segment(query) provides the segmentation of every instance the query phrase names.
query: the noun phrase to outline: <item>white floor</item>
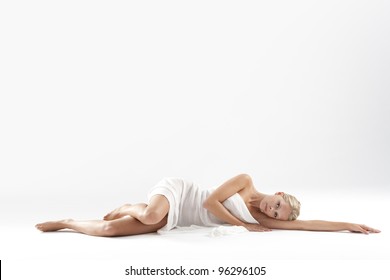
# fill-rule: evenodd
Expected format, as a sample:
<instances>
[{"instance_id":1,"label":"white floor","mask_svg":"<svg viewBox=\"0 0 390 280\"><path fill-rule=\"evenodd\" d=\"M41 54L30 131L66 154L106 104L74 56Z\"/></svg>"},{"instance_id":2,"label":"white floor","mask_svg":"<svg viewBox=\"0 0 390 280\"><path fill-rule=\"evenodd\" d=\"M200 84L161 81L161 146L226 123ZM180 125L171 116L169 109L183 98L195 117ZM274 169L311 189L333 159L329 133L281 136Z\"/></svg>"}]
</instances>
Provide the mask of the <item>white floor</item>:
<instances>
[{"instance_id":1,"label":"white floor","mask_svg":"<svg viewBox=\"0 0 390 280\"><path fill-rule=\"evenodd\" d=\"M390 259L390 240L388 235L389 229L383 229L383 233L367 235L342 232L332 233L275 230L271 232L261 233L240 233L226 236L210 237L209 233L210 229L196 230L192 232L173 232L167 235L149 234L138 236L111 238L92 237L71 232L41 233L31 226L1 227L1 254L4 259L91 259L97 260L120 259L178 259L202 260L207 259L232 259L303 260L310 259L321 260L332 259L349 260Z\"/></svg>"},{"instance_id":2,"label":"white floor","mask_svg":"<svg viewBox=\"0 0 390 280\"><path fill-rule=\"evenodd\" d=\"M14 222L6 219L7 223L0 226L0 257L3 261L3 268L12 267L34 263L43 264L50 262L64 263L77 261L79 264L85 262L98 264L102 262L123 261L134 261L147 263L169 260L175 263L207 261L213 262L217 261L221 264L231 261L238 263L253 262L283 262L300 261L304 263L310 260L321 263L329 261L353 261L352 267L371 261L379 262L384 261L385 265L390 264L390 240L389 236L390 228L387 216L388 196L368 197L350 198L347 205L341 206L343 199L334 199L332 203L333 211L320 212L312 198L310 204L306 202L305 209L313 209L313 213L302 214L302 219L321 219L328 216L330 220L345 220L365 223L370 226L380 229L382 233L369 235L340 232L275 231L263 233L253 233L249 232L217 237L211 237L207 234L212 230L208 228L186 232L173 232L167 235L149 234L144 235L114 238L104 238L88 236L72 232L41 233L34 228L34 224L43 220L33 218L27 211L24 219ZM58 214L59 218L69 217ZM32 270L26 275L21 276L31 276ZM383 273L376 270L371 273ZM321 205L319 199L317 205Z\"/></svg>"}]
</instances>

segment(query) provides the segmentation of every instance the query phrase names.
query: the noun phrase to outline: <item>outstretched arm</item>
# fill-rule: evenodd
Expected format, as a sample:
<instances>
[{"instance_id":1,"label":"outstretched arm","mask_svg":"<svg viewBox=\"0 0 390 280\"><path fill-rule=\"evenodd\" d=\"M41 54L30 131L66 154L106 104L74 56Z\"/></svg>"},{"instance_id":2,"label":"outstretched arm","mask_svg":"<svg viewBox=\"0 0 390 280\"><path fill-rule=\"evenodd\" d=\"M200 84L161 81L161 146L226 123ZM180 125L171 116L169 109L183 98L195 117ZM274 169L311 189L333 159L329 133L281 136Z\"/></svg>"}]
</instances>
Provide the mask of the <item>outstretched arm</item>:
<instances>
[{"instance_id":1,"label":"outstretched arm","mask_svg":"<svg viewBox=\"0 0 390 280\"><path fill-rule=\"evenodd\" d=\"M263 225L269 228L274 229L298 230L317 231L343 231L345 230L353 232L358 232L366 234L371 233L379 233L380 231L362 224L349 223L345 222L336 222L320 220L305 220L285 221L273 219L265 216L266 217L261 217L259 222Z\"/></svg>"}]
</instances>

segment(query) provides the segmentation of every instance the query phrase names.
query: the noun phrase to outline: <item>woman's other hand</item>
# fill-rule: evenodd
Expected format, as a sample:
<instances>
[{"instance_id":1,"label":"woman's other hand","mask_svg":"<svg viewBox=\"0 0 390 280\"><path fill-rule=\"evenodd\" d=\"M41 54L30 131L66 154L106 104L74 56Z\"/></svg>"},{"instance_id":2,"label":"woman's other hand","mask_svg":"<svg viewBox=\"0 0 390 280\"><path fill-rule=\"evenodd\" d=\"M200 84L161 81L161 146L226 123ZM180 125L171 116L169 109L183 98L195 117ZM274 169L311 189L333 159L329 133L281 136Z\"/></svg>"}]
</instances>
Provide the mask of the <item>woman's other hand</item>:
<instances>
[{"instance_id":1,"label":"woman's other hand","mask_svg":"<svg viewBox=\"0 0 390 280\"><path fill-rule=\"evenodd\" d=\"M270 231L272 230L259 224L245 224L244 226L248 231L255 232L263 232Z\"/></svg>"},{"instance_id":2,"label":"woman's other hand","mask_svg":"<svg viewBox=\"0 0 390 280\"><path fill-rule=\"evenodd\" d=\"M347 229L348 230L352 232L357 232L366 234L373 233L380 233L381 231L367 226L363 224L357 224L349 223Z\"/></svg>"}]
</instances>

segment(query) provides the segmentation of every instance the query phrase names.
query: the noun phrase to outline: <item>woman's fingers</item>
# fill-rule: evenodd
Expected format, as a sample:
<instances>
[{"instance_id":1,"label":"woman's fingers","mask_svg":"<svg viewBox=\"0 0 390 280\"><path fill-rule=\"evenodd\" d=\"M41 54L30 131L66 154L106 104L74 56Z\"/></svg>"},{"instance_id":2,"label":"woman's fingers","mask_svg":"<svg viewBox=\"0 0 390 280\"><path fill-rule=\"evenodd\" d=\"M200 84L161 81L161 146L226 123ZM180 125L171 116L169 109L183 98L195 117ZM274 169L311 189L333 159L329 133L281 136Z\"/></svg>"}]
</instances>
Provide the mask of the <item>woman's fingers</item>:
<instances>
[{"instance_id":1,"label":"woman's fingers","mask_svg":"<svg viewBox=\"0 0 390 280\"><path fill-rule=\"evenodd\" d=\"M271 229L265 228L261 228L256 231L260 232L264 232L271 231Z\"/></svg>"},{"instance_id":2,"label":"woman's fingers","mask_svg":"<svg viewBox=\"0 0 390 280\"><path fill-rule=\"evenodd\" d=\"M265 228L259 228L253 231L261 232L265 232L272 231L271 229Z\"/></svg>"},{"instance_id":3,"label":"woman's fingers","mask_svg":"<svg viewBox=\"0 0 390 280\"><path fill-rule=\"evenodd\" d=\"M263 226L260 226L258 227L260 232L265 232L272 231L272 230L268 228Z\"/></svg>"},{"instance_id":4,"label":"woman's fingers","mask_svg":"<svg viewBox=\"0 0 390 280\"><path fill-rule=\"evenodd\" d=\"M372 228L365 225L361 225L362 228L368 232L373 233L380 233L381 231L377 229Z\"/></svg>"},{"instance_id":5,"label":"woman's fingers","mask_svg":"<svg viewBox=\"0 0 390 280\"><path fill-rule=\"evenodd\" d=\"M272 230L268 228L260 225L258 224L246 224L246 226L245 226L249 231L258 232L263 232L270 231Z\"/></svg>"},{"instance_id":6,"label":"woman's fingers","mask_svg":"<svg viewBox=\"0 0 390 280\"><path fill-rule=\"evenodd\" d=\"M363 233L365 234L374 233L380 233L381 231L367 226L363 224L353 224L352 226L352 230L350 231Z\"/></svg>"}]
</instances>

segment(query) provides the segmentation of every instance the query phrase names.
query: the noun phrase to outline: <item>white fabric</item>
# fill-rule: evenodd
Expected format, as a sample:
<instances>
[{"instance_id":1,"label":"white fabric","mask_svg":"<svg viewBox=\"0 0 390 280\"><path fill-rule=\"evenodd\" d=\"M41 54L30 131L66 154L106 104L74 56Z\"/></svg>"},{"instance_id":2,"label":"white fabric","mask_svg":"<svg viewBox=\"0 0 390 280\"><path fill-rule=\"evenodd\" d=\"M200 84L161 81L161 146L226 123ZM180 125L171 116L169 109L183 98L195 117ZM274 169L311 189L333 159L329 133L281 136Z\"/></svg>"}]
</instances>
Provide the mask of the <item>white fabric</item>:
<instances>
[{"instance_id":1,"label":"white fabric","mask_svg":"<svg viewBox=\"0 0 390 280\"><path fill-rule=\"evenodd\" d=\"M164 235L181 235L185 234L211 237L218 237L230 235L234 235L246 232L250 232L246 228L242 226L222 225L215 227L197 226L199 225L193 225L184 227L178 226L168 231L159 231L159 234Z\"/></svg>"},{"instance_id":2,"label":"white fabric","mask_svg":"<svg viewBox=\"0 0 390 280\"><path fill-rule=\"evenodd\" d=\"M168 216L167 224L157 232L163 233L177 227L187 227L193 225L211 227L216 227L227 223L219 219L203 207L203 203L208 196L214 189L202 189L194 183L180 178L170 177L163 179L154 186L149 193L148 196L149 202L153 195L159 194L164 196L168 199L170 206ZM240 195L237 193L224 201L223 204L232 214L241 220L248 223L258 223L251 215L243 200Z\"/></svg>"},{"instance_id":3,"label":"white fabric","mask_svg":"<svg viewBox=\"0 0 390 280\"><path fill-rule=\"evenodd\" d=\"M221 226L213 228L209 234L210 237L218 237L220 236L231 235L245 232L249 232L248 231L245 227L241 226Z\"/></svg>"}]
</instances>

